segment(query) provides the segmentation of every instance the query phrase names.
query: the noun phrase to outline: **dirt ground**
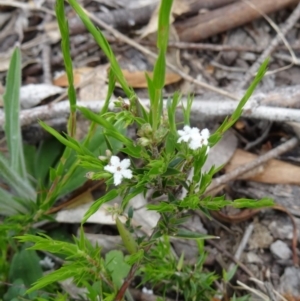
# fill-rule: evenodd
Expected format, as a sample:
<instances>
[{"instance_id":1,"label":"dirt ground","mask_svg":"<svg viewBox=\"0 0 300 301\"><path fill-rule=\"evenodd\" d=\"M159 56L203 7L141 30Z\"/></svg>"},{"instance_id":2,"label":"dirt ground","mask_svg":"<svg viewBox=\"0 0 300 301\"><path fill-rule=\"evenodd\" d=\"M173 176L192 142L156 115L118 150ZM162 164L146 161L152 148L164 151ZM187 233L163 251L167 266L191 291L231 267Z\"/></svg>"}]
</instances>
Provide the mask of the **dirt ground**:
<instances>
[{"instance_id":1,"label":"dirt ground","mask_svg":"<svg viewBox=\"0 0 300 301\"><path fill-rule=\"evenodd\" d=\"M208 127L212 132L227 114L231 113L253 78L259 66L269 56L270 63L268 72L244 110L243 116L210 153L206 168L214 165L225 165L209 189L214 194L226 194L227 199L272 197L276 205L272 208L256 210L250 209L213 212L211 221L197 211L184 226L192 230L219 236L220 240L208 240L205 245L210 254L206 263L206 269L215 271L230 270L236 262L240 265L234 280L234 287L238 286L258 300L278 300L271 297L274 289L288 300L300 300L299 244L300 232L300 148L297 141L300 136L300 1L284 0L245 1L233 0L179 0L174 2L169 46L165 93L166 97L179 90L185 98L190 92L195 95L192 123L200 127ZM3 134L3 103L1 99L10 57L15 46L20 45L22 53L21 121L23 128L24 143L35 144L49 136L37 124L38 119L47 120L48 124L60 131L65 130L68 110L66 88L67 82L60 45L60 36L55 17L54 0L11 1L0 1L0 139ZM80 2L91 15L96 25L102 29L118 59L127 80L141 99L147 101L148 97L144 72L152 70L156 51L155 45L158 1L142 0L81 0ZM109 65L103 53L73 11L67 6L67 13L71 35L70 39L78 100L87 103L96 110L98 101L104 101L107 91L107 71ZM103 245L106 252L120 243L112 221L100 212L95 221L86 230L91 240ZM79 223L86 206L80 205L70 210L67 205L90 188L91 183L87 182L54 209L57 221L63 224ZM197 255L196 243L177 240L172 244L178 255L184 250L187 261L192 262ZM136 220L149 232L157 217L137 210ZM76 133L78 138L83 137L87 127L85 121L79 120L81 130ZM114 97L125 96L120 88L116 87ZM136 300L145 300L145 293L139 292ZM136 206L143 206L147 200L143 199L135 202ZM101 193L101 185L92 193ZM263 299L257 292L262 292L267 299Z\"/></svg>"}]
</instances>

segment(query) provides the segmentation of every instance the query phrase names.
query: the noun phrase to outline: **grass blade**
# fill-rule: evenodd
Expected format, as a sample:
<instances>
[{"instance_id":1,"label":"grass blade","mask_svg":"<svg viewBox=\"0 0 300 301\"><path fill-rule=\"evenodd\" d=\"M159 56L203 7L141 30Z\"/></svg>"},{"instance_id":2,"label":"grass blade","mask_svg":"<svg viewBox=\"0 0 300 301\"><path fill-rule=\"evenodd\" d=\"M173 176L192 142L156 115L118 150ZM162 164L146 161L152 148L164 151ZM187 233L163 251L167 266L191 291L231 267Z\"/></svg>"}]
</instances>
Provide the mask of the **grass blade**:
<instances>
[{"instance_id":1,"label":"grass blade","mask_svg":"<svg viewBox=\"0 0 300 301\"><path fill-rule=\"evenodd\" d=\"M135 94L129 86L126 81L124 77L120 67L112 50L110 46L102 32L97 29L88 16L81 7L76 0L69 0L69 3L76 12L89 32L90 32L107 57L110 62L112 71L113 71L119 83L129 99L135 98Z\"/></svg>"},{"instance_id":2,"label":"grass blade","mask_svg":"<svg viewBox=\"0 0 300 301\"><path fill-rule=\"evenodd\" d=\"M28 211L25 207L20 205L18 201L14 199L12 195L5 190L0 187L0 207L1 215L8 216L16 215L21 212L23 213L27 213Z\"/></svg>"},{"instance_id":3,"label":"grass blade","mask_svg":"<svg viewBox=\"0 0 300 301\"><path fill-rule=\"evenodd\" d=\"M71 137L74 137L76 129L76 93L74 85L73 70L70 48L69 33L69 29L68 22L65 16L64 7L64 0L57 0L55 10L56 8L56 15L61 35L61 47L63 55L65 68L66 70L68 81L69 86L68 87L68 96L70 104L70 108L71 112L69 119L68 126L68 132Z\"/></svg>"},{"instance_id":4,"label":"grass blade","mask_svg":"<svg viewBox=\"0 0 300 301\"><path fill-rule=\"evenodd\" d=\"M34 189L32 187L27 181L24 181L24 178L19 175L16 171L12 169L8 162L8 160L6 160L0 152L0 164L1 176L7 183L7 184L15 190L19 197L23 197L25 199L29 199L33 201L35 201L36 197L36 193Z\"/></svg>"},{"instance_id":5,"label":"grass blade","mask_svg":"<svg viewBox=\"0 0 300 301\"><path fill-rule=\"evenodd\" d=\"M10 156L10 167L23 178L23 182L25 179L27 182L27 174L25 164L23 149L22 140L19 117L20 105L19 101L21 81L21 56L19 48L16 48L13 53L7 75L7 81L6 86L5 93L3 97L4 103L5 121L5 125L4 127L7 144Z\"/></svg>"}]
</instances>

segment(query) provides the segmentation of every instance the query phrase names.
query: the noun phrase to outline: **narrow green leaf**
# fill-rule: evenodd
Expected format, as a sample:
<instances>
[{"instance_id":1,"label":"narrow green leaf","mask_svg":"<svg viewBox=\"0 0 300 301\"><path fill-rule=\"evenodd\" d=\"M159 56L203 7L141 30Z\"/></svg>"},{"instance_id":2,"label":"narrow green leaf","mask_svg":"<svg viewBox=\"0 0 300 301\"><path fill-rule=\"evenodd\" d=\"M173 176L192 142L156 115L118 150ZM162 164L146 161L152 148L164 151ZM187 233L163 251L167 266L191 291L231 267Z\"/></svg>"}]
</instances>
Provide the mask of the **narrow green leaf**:
<instances>
[{"instance_id":1,"label":"narrow green leaf","mask_svg":"<svg viewBox=\"0 0 300 301\"><path fill-rule=\"evenodd\" d=\"M164 52L161 50L158 57L154 68L153 75L153 84L156 90L157 89L162 89L164 86L166 69L166 65L165 52Z\"/></svg>"},{"instance_id":2,"label":"narrow green leaf","mask_svg":"<svg viewBox=\"0 0 300 301\"><path fill-rule=\"evenodd\" d=\"M157 44L157 48L166 51L167 49L169 37L169 29L171 10L173 2L173 0L162 0L161 3L159 11L158 22L158 27Z\"/></svg>"},{"instance_id":3,"label":"narrow green leaf","mask_svg":"<svg viewBox=\"0 0 300 301\"><path fill-rule=\"evenodd\" d=\"M235 274L237 270L238 266L239 265L235 265L232 269L228 271L228 274L225 269L224 271L223 269L223 280L228 283L233 277Z\"/></svg>"},{"instance_id":4,"label":"narrow green leaf","mask_svg":"<svg viewBox=\"0 0 300 301\"><path fill-rule=\"evenodd\" d=\"M4 129L8 148L10 156L10 165L12 169L20 175L23 179L23 181L27 181L27 175L24 158L23 149L21 130L19 116L20 106L19 99L20 95L21 77L21 56L19 48L16 48L13 53L10 63L7 75L5 94L3 96L4 105L5 121Z\"/></svg>"},{"instance_id":5,"label":"narrow green leaf","mask_svg":"<svg viewBox=\"0 0 300 301\"><path fill-rule=\"evenodd\" d=\"M89 209L85 214L83 220L82 219L82 224L86 222L90 216L94 214L103 204L112 200L118 196L118 193L116 189L114 189L110 191L102 197L95 201Z\"/></svg>"},{"instance_id":6,"label":"narrow green leaf","mask_svg":"<svg viewBox=\"0 0 300 301\"><path fill-rule=\"evenodd\" d=\"M75 273L77 276L79 273L83 273L85 271L85 267L84 267L79 264L73 263L62 267L59 269L51 273L46 275L42 278L37 281L31 288L26 291L26 293L30 293L46 286L53 283L58 283L58 281L61 281L70 278L74 277Z\"/></svg>"},{"instance_id":7,"label":"narrow green leaf","mask_svg":"<svg viewBox=\"0 0 300 301\"><path fill-rule=\"evenodd\" d=\"M45 123L41 121L39 121L39 124L47 131L53 136L60 142L66 146L74 150L79 153L81 153L81 148L80 148L78 143L74 143L74 141L71 141L63 137L62 135L52 128Z\"/></svg>"},{"instance_id":8,"label":"narrow green leaf","mask_svg":"<svg viewBox=\"0 0 300 301\"><path fill-rule=\"evenodd\" d=\"M126 210L125 209L127 206L130 200L137 195L145 191L145 187L143 186L139 186L141 187L135 187L132 189L130 191L123 199L122 202L122 210Z\"/></svg>"},{"instance_id":9,"label":"narrow green leaf","mask_svg":"<svg viewBox=\"0 0 300 301\"><path fill-rule=\"evenodd\" d=\"M69 3L76 12L87 29L92 35L107 57L110 62L112 69L119 83L129 99L134 96L134 93L127 83L124 77L120 67L112 50L110 46L102 32L97 29L88 16L77 2L76 0L69 0Z\"/></svg>"},{"instance_id":10,"label":"narrow green leaf","mask_svg":"<svg viewBox=\"0 0 300 301\"><path fill-rule=\"evenodd\" d=\"M76 93L74 85L73 70L72 60L71 56L69 36L69 29L68 22L65 16L64 7L64 0L56 0L56 4L55 8L56 14L57 19L61 35L61 47L66 71L68 80L68 96L70 104L70 108L71 112L68 122L68 132L71 137L75 136L76 126Z\"/></svg>"},{"instance_id":11,"label":"narrow green leaf","mask_svg":"<svg viewBox=\"0 0 300 301\"><path fill-rule=\"evenodd\" d=\"M126 228L121 221L120 221L118 217L116 220L116 224L120 235L124 244L124 245L129 253L132 254L136 253L138 251L138 247L136 242L132 235Z\"/></svg>"},{"instance_id":12,"label":"narrow green leaf","mask_svg":"<svg viewBox=\"0 0 300 301\"><path fill-rule=\"evenodd\" d=\"M24 181L24 178L19 175L16 171L11 168L6 158L3 157L1 153L0 154L0 164L1 176L14 191L21 197L28 200L35 201L36 199L36 193L35 191L30 184L26 181Z\"/></svg>"},{"instance_id":13,"label":"narrow green leaf","mask_svg":"<svg viewBox=\"0 0 300 301\"><path fill-rule=\"evenodd\" d=\"M238 119L241 115L244 107L246 103L251 96L257 86L264 76L267 70L267 67L269 62L269 58L267 58L262 64L259 69L255 77L250 86L245 93L243 97L239 103L236 109L232 114L230 118L226 119L218 129L216 132L222 134L232 126Z\"/></svg>"},{"instance_id":14,"label":"narrow green leaf","mask_svg":"<svg viewBox=\"0 0 300 301\"><path fill-rule=\"evenodd\" d=\"M236 208L256 208L269 207L274 205L274 201L272 199L268 198L264 198L259 200L247 199L238 199L233 201L235 202L232 202L232 206Z\"/></svg>"},{"instance_id":15,"label":"narrow green leaf","mask_svg":"<svg viewBox=\"0 0 300 301\"><path fill-rule=\"evenodd\" d=\"M38 148L35 161L35 172L36 178L39 182L39 185L46 185L46 181L49 174L50 167L53 167L59 158L63 151L64 146L56 139L54 138L50 138L52 139L48 139L41 142Z\"/></svg>"},{"instance_id":16,"label":"narrow green leaf","mask_svg":"<svg viewBox=\"0 0 300 301\"><path fill-rule=\"evenodd\" d=\"M28 209L20 204L16 199L14 199L12 195L2 188L0 186L0 209L1 215L8 216L16 215L20 213L26 214L27 212L28 214Z\"/></svg>"}]
</instances>

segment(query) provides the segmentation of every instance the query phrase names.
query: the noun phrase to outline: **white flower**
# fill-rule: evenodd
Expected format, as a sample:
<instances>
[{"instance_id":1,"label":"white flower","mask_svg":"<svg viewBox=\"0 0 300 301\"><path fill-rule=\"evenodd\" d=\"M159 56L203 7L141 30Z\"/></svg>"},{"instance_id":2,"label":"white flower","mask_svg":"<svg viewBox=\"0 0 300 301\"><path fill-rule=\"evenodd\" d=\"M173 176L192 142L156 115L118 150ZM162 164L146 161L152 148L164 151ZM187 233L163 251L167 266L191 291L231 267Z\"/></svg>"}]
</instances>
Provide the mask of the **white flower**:
<instances>
[{"instance_id":1,"label":"white flower","mask_svg":"<svg viewBox=\"0 0 300 301\"><path fill-rule=\"evenodd\" d=\"M40 265L44 268L48 269L52 269L53 268L55 264L50 257L46 256L45 257L44 259L39 261Z\"/></svg>"},{"instance_id":2,"label":"white flower","mask_svg":"<svg viewBox=\"0 0 300 301\"><path fill-rule=\"evenodd\" d=\"M203 146L204 145L208 146L209 130L207 129L203 129L200 134L199 128L192 127L194 128L189 127L191 126L185 125L183 129L184 130L179 130L177 131L180 137L177 141L179 143L183 142L187 142L189 146L190 149L195 150Z\"/></svg>"},{"instance_id":3,"label":"white flower","mask_svg":"<svg viewBox=\"0 0 300 301\"><path fill-rule=\"evenodd\" d=\"M115 156L111 156L110 163L106 166L103 169L113 174L114 179L114 183L115 185L119 185L121 182L123 177L124 178L131 179L132 177L132 171L129 169L128 168L130 165L130 161L129 159L125 159L121 161L120 161L119 157Z\"/></svg>"},{"instance_id":4,"label":"white flower","mask_svg":"<svg viewBox=\"0 0 300 301\"><path fill-rule=\"evenodd\" d=\"M143 286L142 291L144 294L153 295L153 290L151 289L147 289L145 286L144 288Z\"/></svg>"},{"instance_id":5,"label":"white flower","mask_svg":"<svg viewBox=\"0 0 300 301\"><path fill-rule=\"evenodd\" d=\"M206 146L208 145L208 141L210 134L208 129L203 129L200 134L201 138L201 145L206 145Z\"/></svg>"}]
</instances>

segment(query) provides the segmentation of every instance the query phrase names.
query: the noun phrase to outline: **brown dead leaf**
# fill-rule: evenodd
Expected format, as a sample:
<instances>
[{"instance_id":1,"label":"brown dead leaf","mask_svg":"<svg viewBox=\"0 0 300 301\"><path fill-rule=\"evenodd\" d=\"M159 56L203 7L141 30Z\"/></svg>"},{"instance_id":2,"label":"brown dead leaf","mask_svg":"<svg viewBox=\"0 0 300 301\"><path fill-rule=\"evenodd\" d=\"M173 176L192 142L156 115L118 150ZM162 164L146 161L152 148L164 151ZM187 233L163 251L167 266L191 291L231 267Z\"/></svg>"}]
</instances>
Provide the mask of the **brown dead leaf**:
<instances>
[{"instance_id":1,"label":"brown dead leaf","mask_svg":"<svg viewBox=\"0 0 300 301\"><path fill-rule=\"evenodd\" d=\"M126 80L131 87L136 88L147 88L147 81L145 75L146 72L148 74L151 79L153 75L153 72L143 71L136 71L132 72L127 70L122 70L123 73ZM168 72L166 74L165 81L165 85L169 85L170 84L175 83L181 80L181 76L177 74Z\"/></svg>"},{"instance_id":2,"label":"brown dead leaf","mask_svg":"<svg viewBox=\"0 0 300 301\"><path fill-rule=\"evenodd\" d=\"M80 88L79 95L80 100L82 101L86 101L104 99L106 98L108 92L107 75L107 71L108 65L104 64L106 65L102 65L95 67L97 68L83 68L85 69L81 72L82 80L82 84Z\"/></svg>"},{"instance_id":3,"label":"brown dead leaf","mask_svg":"<svg viewBox=\"0 0 300 301\"><path fill-rule=\"evenodd\" d=\"M88 67L81 67L83 68L74 69L73 73L74 79L74 85L78 85L84 80L84 76L94 70L94 68ZM67 74L65 73L60 76L54 79L53 82L54 85L62 87L68 87L68 81Z\"/></svg>"},{"instance_id":4,"label":"brown dead leaf","mask_svg":"<svg viewBox=\"0 0 300 301\"><path fill-rule=\"evenodd\" d=\"M238 179L249 179L249 180L263 183L276 184L289 184L300 185L300 167L278 160L274 159L261 166L249 172L238 177ZM244 151L240 149L237 149L229 164L225 167L225 171L229 172L256 159L258 156L254 154Z\"/></svg>"}]
</instances>

